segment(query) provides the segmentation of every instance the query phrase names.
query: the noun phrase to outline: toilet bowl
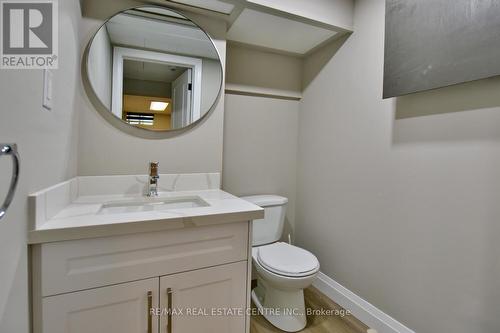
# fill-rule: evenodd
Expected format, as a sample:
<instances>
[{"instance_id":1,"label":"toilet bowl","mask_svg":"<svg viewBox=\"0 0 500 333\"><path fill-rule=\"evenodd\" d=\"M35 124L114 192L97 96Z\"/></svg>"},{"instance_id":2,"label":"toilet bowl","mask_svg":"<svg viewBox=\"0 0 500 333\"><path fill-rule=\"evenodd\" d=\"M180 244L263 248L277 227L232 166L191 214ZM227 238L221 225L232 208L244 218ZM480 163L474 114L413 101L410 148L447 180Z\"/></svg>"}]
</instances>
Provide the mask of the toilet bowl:
<instances>
[{"instance_id":1,"label":"toilet bowl","mask_svg":"<svg viewBox=\"0 0 500 333\"><path fill-rule=\"evenodd\" d=\"M270 323L284 331L293 332L302 330L306 325L306 314L303 290L312 284L319 270L319 264L315 256L303 249L284 243L275 243L252 248L253 264L257 272L258 280L258 285L252 292L252 299L260 312Z\"/></svg>"},{"instance_id":2,"label":"toilet bowl","mask_svg":"<svg viewBox=\"0 0 500 333\"><path fill-rule=\"evenodd\" d=\"M306 313L303 290L312 284L320 268L317 258L310 252L302 248L278 241L281 237L284 221L287 199L283 197L270 195L261 195L242 198L264 208L266 216L262 219L253 221L253 239L252 256L253 266L257 274L257 287L252 290L252 299L260 313L272 324L283 331L294 332L302 330L306 325Z\"/></svg>"}]
</instances>

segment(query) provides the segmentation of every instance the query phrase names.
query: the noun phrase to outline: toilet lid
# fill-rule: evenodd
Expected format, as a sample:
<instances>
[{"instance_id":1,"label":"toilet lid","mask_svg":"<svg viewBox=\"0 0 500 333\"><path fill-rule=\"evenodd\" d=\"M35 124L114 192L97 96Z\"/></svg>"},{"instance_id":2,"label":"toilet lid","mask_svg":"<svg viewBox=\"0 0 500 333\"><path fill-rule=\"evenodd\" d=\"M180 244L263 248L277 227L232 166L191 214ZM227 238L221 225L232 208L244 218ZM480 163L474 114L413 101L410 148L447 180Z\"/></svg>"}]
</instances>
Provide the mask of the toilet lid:
<instances>
[{"instance_id":1,"label":"toilet lid","mask_svg":"<svg viewBox=\"0 0 500 333\"><path fill-rule=\"evenodd\" d=\"M283 242L279 242L268 245L259 247L258 250L257 258L262 266L271 271L278 274L288 276L303 276L312 274L319 269L319 263L316 257L311 253L301 248Z\"/></svg>"}]
</instances>

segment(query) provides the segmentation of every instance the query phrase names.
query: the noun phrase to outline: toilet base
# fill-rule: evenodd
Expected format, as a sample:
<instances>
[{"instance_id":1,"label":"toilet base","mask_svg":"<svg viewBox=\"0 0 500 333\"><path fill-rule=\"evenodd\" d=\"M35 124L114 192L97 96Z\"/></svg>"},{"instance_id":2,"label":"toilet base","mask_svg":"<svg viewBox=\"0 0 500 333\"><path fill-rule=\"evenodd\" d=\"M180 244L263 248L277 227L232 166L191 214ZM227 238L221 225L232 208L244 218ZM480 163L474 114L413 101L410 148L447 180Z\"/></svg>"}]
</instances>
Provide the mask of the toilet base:
<instances>
[{"instance_id":1,"label":"toilet base","mask_svg":"<svg viewBox=\"0 0 500 333\"><path fill-rule=\"evenodd\" d=\"M307 324L303 289L291 290L282 290L272 287L260 278L258 278L258 286L252 290L251 295L252 299L256 306L260 314L274 326L286 332L296 332L304 329Z\"/></svg>"}]
</instances>

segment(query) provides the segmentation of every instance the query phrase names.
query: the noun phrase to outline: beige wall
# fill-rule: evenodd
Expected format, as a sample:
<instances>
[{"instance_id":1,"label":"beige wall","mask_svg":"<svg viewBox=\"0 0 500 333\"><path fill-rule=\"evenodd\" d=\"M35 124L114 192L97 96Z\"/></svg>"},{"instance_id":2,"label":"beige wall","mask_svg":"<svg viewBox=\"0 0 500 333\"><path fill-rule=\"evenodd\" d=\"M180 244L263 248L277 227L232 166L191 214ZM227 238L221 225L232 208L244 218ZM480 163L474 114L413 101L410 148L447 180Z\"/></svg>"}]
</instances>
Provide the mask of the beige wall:
<instances>
[{"instance_id":1,"label":"beige wall","mask_svg":"<svg viewBox=\"0 0 500 333\"><path fill-rule=\"evenodd\" d=\"M231 95L227 93L225 108L223 183L223 189L236 195L269 194L278 194L289 198L289 203L287 211L287 225L284 235L292 231L295 217L296 176L297 132L298 124L299 102L295 101L249 96Z\"/></svg>"},{"instance_id":2,"label":"beige wall","mask_svg":"<svg viewBox=\"0 0 500 333\"><path fill-rule=\"evenodd\" d=\"M144 95L149 96L160 97L171 98L171 82L164 82L143 80L124 78L123 81L123 94L134 95ZM111 110L110 106L108 109Z\"/></svg>"},{"instance_id":3,"label":"beige wall","mask_svg":"<svg viewBox=\"0 0 500 333\"><path fill-rule=\"evenodd\" d=\"M500 266L499 262L500 206L500 79L495 78L396 99L382 100L384 25L384 0L357 0L355 10L355 33L339 48L333 45L306 60L306 85L300 113L299 128L297 227L297 243L319 256L323 272L419 333L453 332L458 333L492 333L500 331Z\"/></svg>"},{"instance_id":4,"label":"beige wall","mask_svg":"<svg viewBox=\"0 0 500 333\"><path fill-rule=\"evenodd\" d=\"M346 29L352 29L352 21L354 4L354 0L310 0L306 1L302 0L249 0L249 2L273 8L290 13L335 26Z\"/></svg>"},{"instance_id":5,"label":"beige wall","mask_svg":"<svg viewBox=\"0 0 500 333\"><path fill-rule=\"evenodd\" d=\"M98 97L107 108L111 110L112 89L113 50L106 27L104 27L98 31L93 40L92 48L90 48L88 58L88 73L90 84Z\"/></svg>"},{"instance_id":6,"label":"beige wall","mask_svg":"<svg viewBox=\"0 0 500 333\"><path fill-rule=\"evenodd\" d=\"M295 218L296 174L299 101L268 97L226 94L224 132L223 188L236 195L267 194L278 194L289 198L287 213L287 223L284 236L293 230ZM244 91L247 86L252 92L256 87L259 91L276 93L278 91L300 93L302 77L302 62L300 58L265 51L245 46L229 44L227 51L227 84L238 84Z\"/></svg>"},{"instance_id":7,"label":"beige wall","mask_svg":"<svg viewBox=\"0 0 500 333\"><path fill-rule=\"evenodd\" d=\"M223 89L224 85L222 83L221 85L220 74L221 76L220 63L213 59L207 59L203 58L202 69L202 86L203 88L201 94L201 113L203 114L211 108L219 90L219 89Z\"/></svg>"},{"instance_id":8,"label":"beige wall","mask_svg":"<svg viewBox=\"0 0 500 333\"><path fill-rule=\"evenodd\" d=\"M177 136L160 139L145 139L130 135L109 124L95 109L86 96L82 88L83 102L80 112L78 150L78 175L134 174L147 172L147 161L156 160L160 162L161 173L220 172L222 168L222 161L224 96L222 95L216 108L202 123ZM84 18L81 25L82 31L81 45L83 49L93 34L97 30L104 19L119 10L138 3L131 1L105 1L90 0L85 2ZM203 26L212 36L224 62L225 58L225 23L205 17L189 14L195 21Z\"/></svg>"},{"instance_id":9,"label":"beige wall","mask_svg":"<svg viewBox=\"0 0 500 333\"><path fill-rule=\"evenodd\" d=\"M236 85L244 90L258 90L271 95L278 93L287 94L300 94L301 90L302 72L302 61L300 58L276 53L269 52L246 46L230 43L227 48L227 63L226 82L230 85Z\"/></svg>"},{"instance_id":10,"label":"beige wall","mask_svg":"<svg viewBox=\"0 0 500 333\"><path fill-rule=\"evenodd\" d=\"M28 294L28 267L27 252L28 208L27 196L31 193L72 177L76 175L77 106L78 102L77 92L80 73L78 23L80 12L78 0L59 1L59 25L66 28L59 31L59 69L53 71L53 108L50 112L42 108L42 70L0 70L0 99L2 103L0 113L0 142L17 142L21 158L21 171L18 189L14 200L5 218L0 221L0 332L29 333ZM3 157L0 161L0 201L4 198L6 190L10 181L11 161Z\"/></svg>"}]
</instances>

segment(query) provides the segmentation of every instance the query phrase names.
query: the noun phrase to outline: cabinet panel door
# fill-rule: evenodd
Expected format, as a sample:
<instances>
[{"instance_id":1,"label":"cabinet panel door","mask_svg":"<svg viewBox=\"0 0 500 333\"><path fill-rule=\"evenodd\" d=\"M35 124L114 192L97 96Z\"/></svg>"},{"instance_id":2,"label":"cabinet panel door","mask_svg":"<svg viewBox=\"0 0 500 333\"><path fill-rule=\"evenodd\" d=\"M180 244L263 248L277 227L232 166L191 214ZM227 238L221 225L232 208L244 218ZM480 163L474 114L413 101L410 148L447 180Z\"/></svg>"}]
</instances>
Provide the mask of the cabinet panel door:
<instances>
[{"instance_id":1,"label":"cabinet panel door","mask_svg":"<svg viewBox=\"0 0 500 333\"><path fill-rule=\"evenodd\" d=\"M43 298L42 303L43 333L158 333L158 318L149 316L149 302L153 308L158 306L158 298L159 278L149 279L105 287L76 292ZM147 296L150 291L151 299ZM150 317L151 327L148 322Z\"/></svg>"},{"instance_id":2,"label":"cabinet panel door","mask_svg":"<svg viewBox=\"0 0 500 333\"><path fill-rule=\"evenodd\" d=\"M170 331L168 327L169 317L166 313L160 317L160 333L181 333L192 332L215 333L245 333L247 265L247 261L220 266L167 276L160 278L160 309L172 309ZM168 294L171 290L170 305Z\"/></svg>"}]
</instances>

